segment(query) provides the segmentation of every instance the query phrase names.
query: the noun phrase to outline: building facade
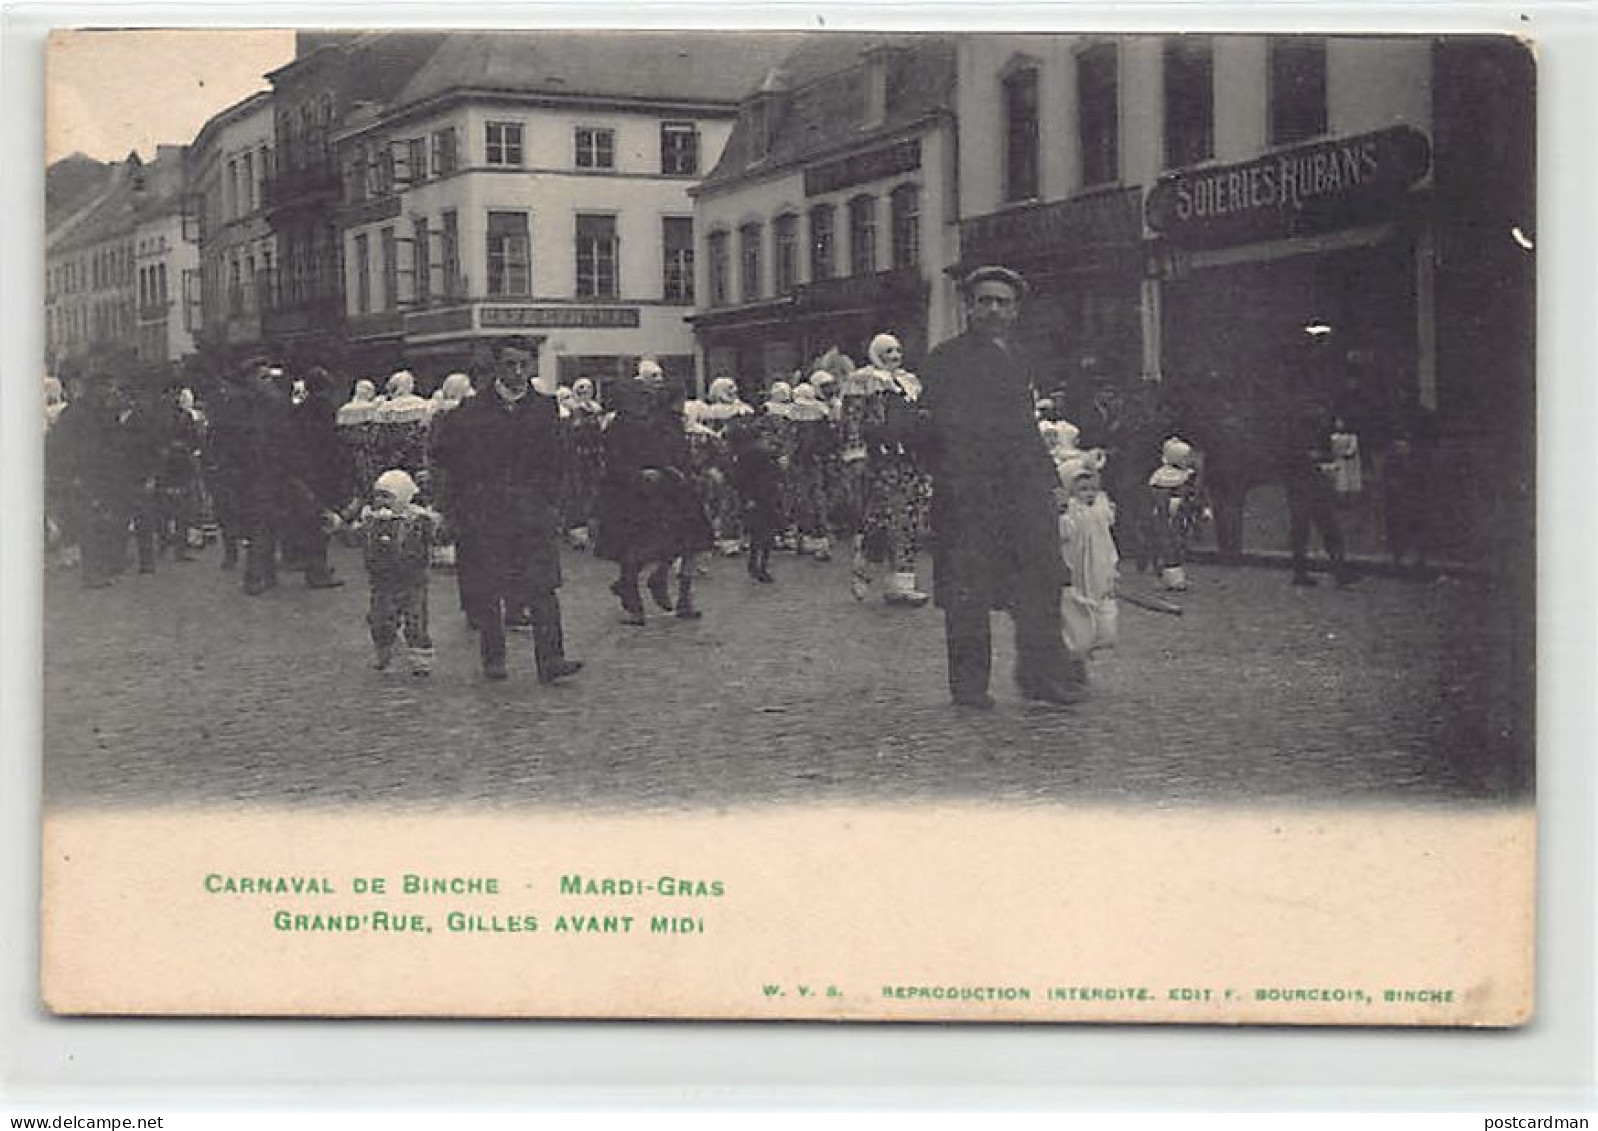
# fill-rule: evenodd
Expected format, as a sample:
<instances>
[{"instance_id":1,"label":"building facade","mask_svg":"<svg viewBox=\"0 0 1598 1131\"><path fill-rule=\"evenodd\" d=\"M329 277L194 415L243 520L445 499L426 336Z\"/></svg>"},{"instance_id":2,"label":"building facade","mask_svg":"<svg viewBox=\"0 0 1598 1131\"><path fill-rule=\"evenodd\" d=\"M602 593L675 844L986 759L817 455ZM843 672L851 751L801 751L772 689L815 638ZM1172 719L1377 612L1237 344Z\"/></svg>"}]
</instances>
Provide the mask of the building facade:
<instances>
[{"instance_id":1,"label":"building facade","mask_svg":"<svg viewBox=\"0 0 1598 1131\"><path fill-rule=\"evenodd\" d=\"M727 36L679 34L497 33L453 35L389 105L368 107L337 136L344 301L353 367L373 374L404 363L428 384L498 340L515 339L538 350L540 379L546 386L588 375L601 384L632 373L639 356L652 356L692 382L697 375L692 333L684 320L695 298L693 207L687 192L717 159L730 133L737 99L775 53L770 48L733 53Z\"/></svg>"},{"instance_id":2,"label":"building facade","mask_svg":"<svg viewBox=\"0 0 1598 1131\"><path fill-rule=\"evenodd\" d=\"M228 360L264 349L263 314L273 308L278 246L265 214L265 187L274 156L274 117L270 92L262 91L221 112L206 123L188 150L188 175L191 206L197 222L200 262L198 343Z\"/></svg>"},{"instance_id":3,"label":"building facade","mask_svg":"<svg viewBox=\"0 0 1598 1131\"><path fill-rule=\"evenodd\" d=\"M263 187L265 215L276 241L276 263L271 285L274 301L262 316L263 333L288 362L341 365L344 351L343 268L337 211L340 200L340 176L332 141L346 118L367 103L383 104L393 98L447 37L442 33L385 32L353 34L301 34L295 61L271 73L274 149Z\"/></svg>"},{"instance_id":4,"label":"building facade","mask_svg":"<svg viewBox=\"0 0 1598 1131\"><path fill-rule=\"evenodd\" d=\"M1337 358L1412 387L1426 404L1437 402L1436 287L1431 169L1433 42L1425 37L975 36L963 41L960 83L962 267L999 260L1025 271L1037 289L1027 314L1029 334L1055 363L1057 384L1077 395L1106 382L1217 377L1254 387Z\"/></svg>"},{"instance_id":5,"label":"building facade","mask_svg":"<svg viewBox=\"0 0 1598 1131\"><path fill-rule=\"evenodd\" d=\"M184 298L197 290L198 256L193 227L185 208L184 147L162 145L148 164L134 154L117 165L102 195L47 235L46 294L47 359L52 373L75 377L94 372L133 374L182 359L193 351L192 328L200 312Z\"/></svg>"},{"instance_id":6,"label":"building facade","mask_svg":"<svg viewBox=\"0 0 1598 1131\"><path fill-rule=\"evenodd\" d=\"M887 330L902 339L911 365L953 328L955 296L944 269L956 255L954 99L956 52L952 37L825 33L809 37L746 98L723 158L694 194L698 245L698 308L693 321L709 376L734 376L749 397L803 369L834 345L863 363L870 338Z\"/></svg>"}]
</instances>

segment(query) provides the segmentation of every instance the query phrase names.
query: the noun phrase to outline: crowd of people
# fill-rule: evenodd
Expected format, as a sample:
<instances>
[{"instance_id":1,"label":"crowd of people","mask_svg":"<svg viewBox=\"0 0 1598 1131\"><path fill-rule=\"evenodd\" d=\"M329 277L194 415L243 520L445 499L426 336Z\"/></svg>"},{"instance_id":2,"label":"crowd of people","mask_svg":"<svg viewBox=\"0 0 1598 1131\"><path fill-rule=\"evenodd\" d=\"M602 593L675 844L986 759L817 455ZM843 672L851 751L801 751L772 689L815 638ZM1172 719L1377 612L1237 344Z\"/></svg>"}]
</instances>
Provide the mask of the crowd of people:
<instances>
[{"instance_id":1,"label":"crowd of people","mask_svg":"<svg viewBox=\"0 0 1598 1131\"><path fill-rule=\"evenodd\" d=\"M214 537L224 570L242 570L242 592L255 597L277 586L280 572L300 572L311 591L344 585L328 559L333 537L359 547L370 593L367 618L376 668L388 669L402 640L412 673L425 677L433 667L428 604L430 569L453 568L459 605L479 641L484 676L507 679L506 628L531 629L538 679L554 684L583 667L565 654L560 611L561 551L590 551L617 567L612 586L624 625L646 624L645 592L656 609L690 621L703 615L694 590L703 555L741 556L754 583L774 583L773 551L849 561L839 580L858 601L878 590L888 605L912 611L934 600L945 614L950 693L956 704L988 708L989 613L1004 610L1016 620L1017 680L1025 697L1064 704L1081 698L1089 656L1116 643L1118 564L1123 554L1170 590L1185 590L1188 543L1211 511L1204 456L1153 403L1105 386L1067 418L1060 397L1039 397L1045 372L1010 339L1026 283L1006 268L985 268L964 281L968 330L930 352L919 375L906 368L903 345L887 332L874 337L860 366L834 347L751 405L731 378L718 377L695 399L683 378L645 357L632 377L600 390L591 379L544 388L533 379L536 356L510 341L423 397L409 371L356 383L342 404L329 374L316 366L294 374L258 358L221 377L199 405L187 387L148 393L120 380L86 382L68 399L57 382L46 383L47 544L59 562L76 555L85 588L104 588L131 565L152 572L163 553L181 562ZM1292 510L1296 581L1306 584L1308 527L1318 526L1340 585L1349 581L1333 498L1357 472L1358 438L1341 422L1290 429L1282 476Z\"/></svg>"}]
</instances>

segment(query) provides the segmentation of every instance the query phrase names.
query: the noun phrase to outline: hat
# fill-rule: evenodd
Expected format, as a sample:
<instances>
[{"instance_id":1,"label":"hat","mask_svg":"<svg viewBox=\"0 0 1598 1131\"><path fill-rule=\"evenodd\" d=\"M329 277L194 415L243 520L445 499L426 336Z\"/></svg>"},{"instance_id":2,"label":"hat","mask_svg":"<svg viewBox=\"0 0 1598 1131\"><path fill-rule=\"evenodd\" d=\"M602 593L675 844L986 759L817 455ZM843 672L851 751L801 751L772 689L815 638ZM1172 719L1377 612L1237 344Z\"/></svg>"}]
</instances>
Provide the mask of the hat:
<instances>
[{"instance_id":1,"label":"hat","mask_svg":"<svg viewBox=\"0 0 1598 1131\"><path fill-rule=\"evenodd\" d=\"M399 469L390 469L379 475L374 484L374 490L386 491L391 494L402 504L408 504L415 498L419 489L413 478L406 471Z\"/></svg>"},{"instance_id":2,"label":"hat","mask_svg":"<svg viewBox=\"0 0 1598 1131\"><path fill-rule=\"evenodd\" d=\"M1015 290L1018 299L1025 297L1029 289L1025 279L1016 271L1000 265L984 265L976 268L967 274L961 282L960 287L962 294L967 294L982 282L995 281L1003 283Z\"/></svg>"}]
</instances>

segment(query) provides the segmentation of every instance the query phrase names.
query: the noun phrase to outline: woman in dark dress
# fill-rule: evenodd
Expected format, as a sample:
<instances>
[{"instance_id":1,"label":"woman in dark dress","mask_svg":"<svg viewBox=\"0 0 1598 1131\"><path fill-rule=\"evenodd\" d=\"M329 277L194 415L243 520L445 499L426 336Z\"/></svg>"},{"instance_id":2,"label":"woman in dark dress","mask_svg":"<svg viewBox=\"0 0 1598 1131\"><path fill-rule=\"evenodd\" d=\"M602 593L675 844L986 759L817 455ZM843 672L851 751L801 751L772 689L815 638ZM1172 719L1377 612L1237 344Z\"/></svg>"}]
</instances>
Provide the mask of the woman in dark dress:
<instances>
[{"instance_id":1,"label":"woman in dark dress","mask_svg":"<svg viewBox=\"0 0 1598 1131\"><path fill-rule=\"evenodd\" d=\"M622 604L624 624L637 626L646 623L638 581L648 567L647 587L657 606L687 620L701 616L692 599L692 554L710 547L713 533L694 487L683 413L685 395L681 382L644 370L637 379L620 383L611 400L616 413L604 433L605 471L599 494L599 535L594 548L597 556L617 563L621 572L611 587ZM669 591L670 566L680 558L685 559L679 572L677 597L674 604Z\"/></svg>"}]
</instances>

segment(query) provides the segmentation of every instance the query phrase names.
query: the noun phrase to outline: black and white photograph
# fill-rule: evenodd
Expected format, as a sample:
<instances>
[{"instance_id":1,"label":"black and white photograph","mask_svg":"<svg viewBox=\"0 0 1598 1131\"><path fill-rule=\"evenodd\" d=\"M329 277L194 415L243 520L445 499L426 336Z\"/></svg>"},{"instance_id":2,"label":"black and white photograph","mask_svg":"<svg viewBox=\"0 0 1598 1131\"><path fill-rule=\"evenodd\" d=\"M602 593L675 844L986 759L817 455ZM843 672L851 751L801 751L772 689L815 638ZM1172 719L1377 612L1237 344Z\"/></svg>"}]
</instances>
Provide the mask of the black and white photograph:
<instances>
[{"instance_id":1,"label":"black and white photograph","mask_svg":"<svg viewBox=\"0 0 1598 1131\"><path fill-rule=\"evenodd\" d=\"M1537 696L1537 59L1529 41L1485 33L82 29L56 31L48 45L42 481L43 1002L62 1013L1517 1026L1532 1016ZM106 916L134 916L135 932L106 939Z\"/></svg>"}]
</instances>

